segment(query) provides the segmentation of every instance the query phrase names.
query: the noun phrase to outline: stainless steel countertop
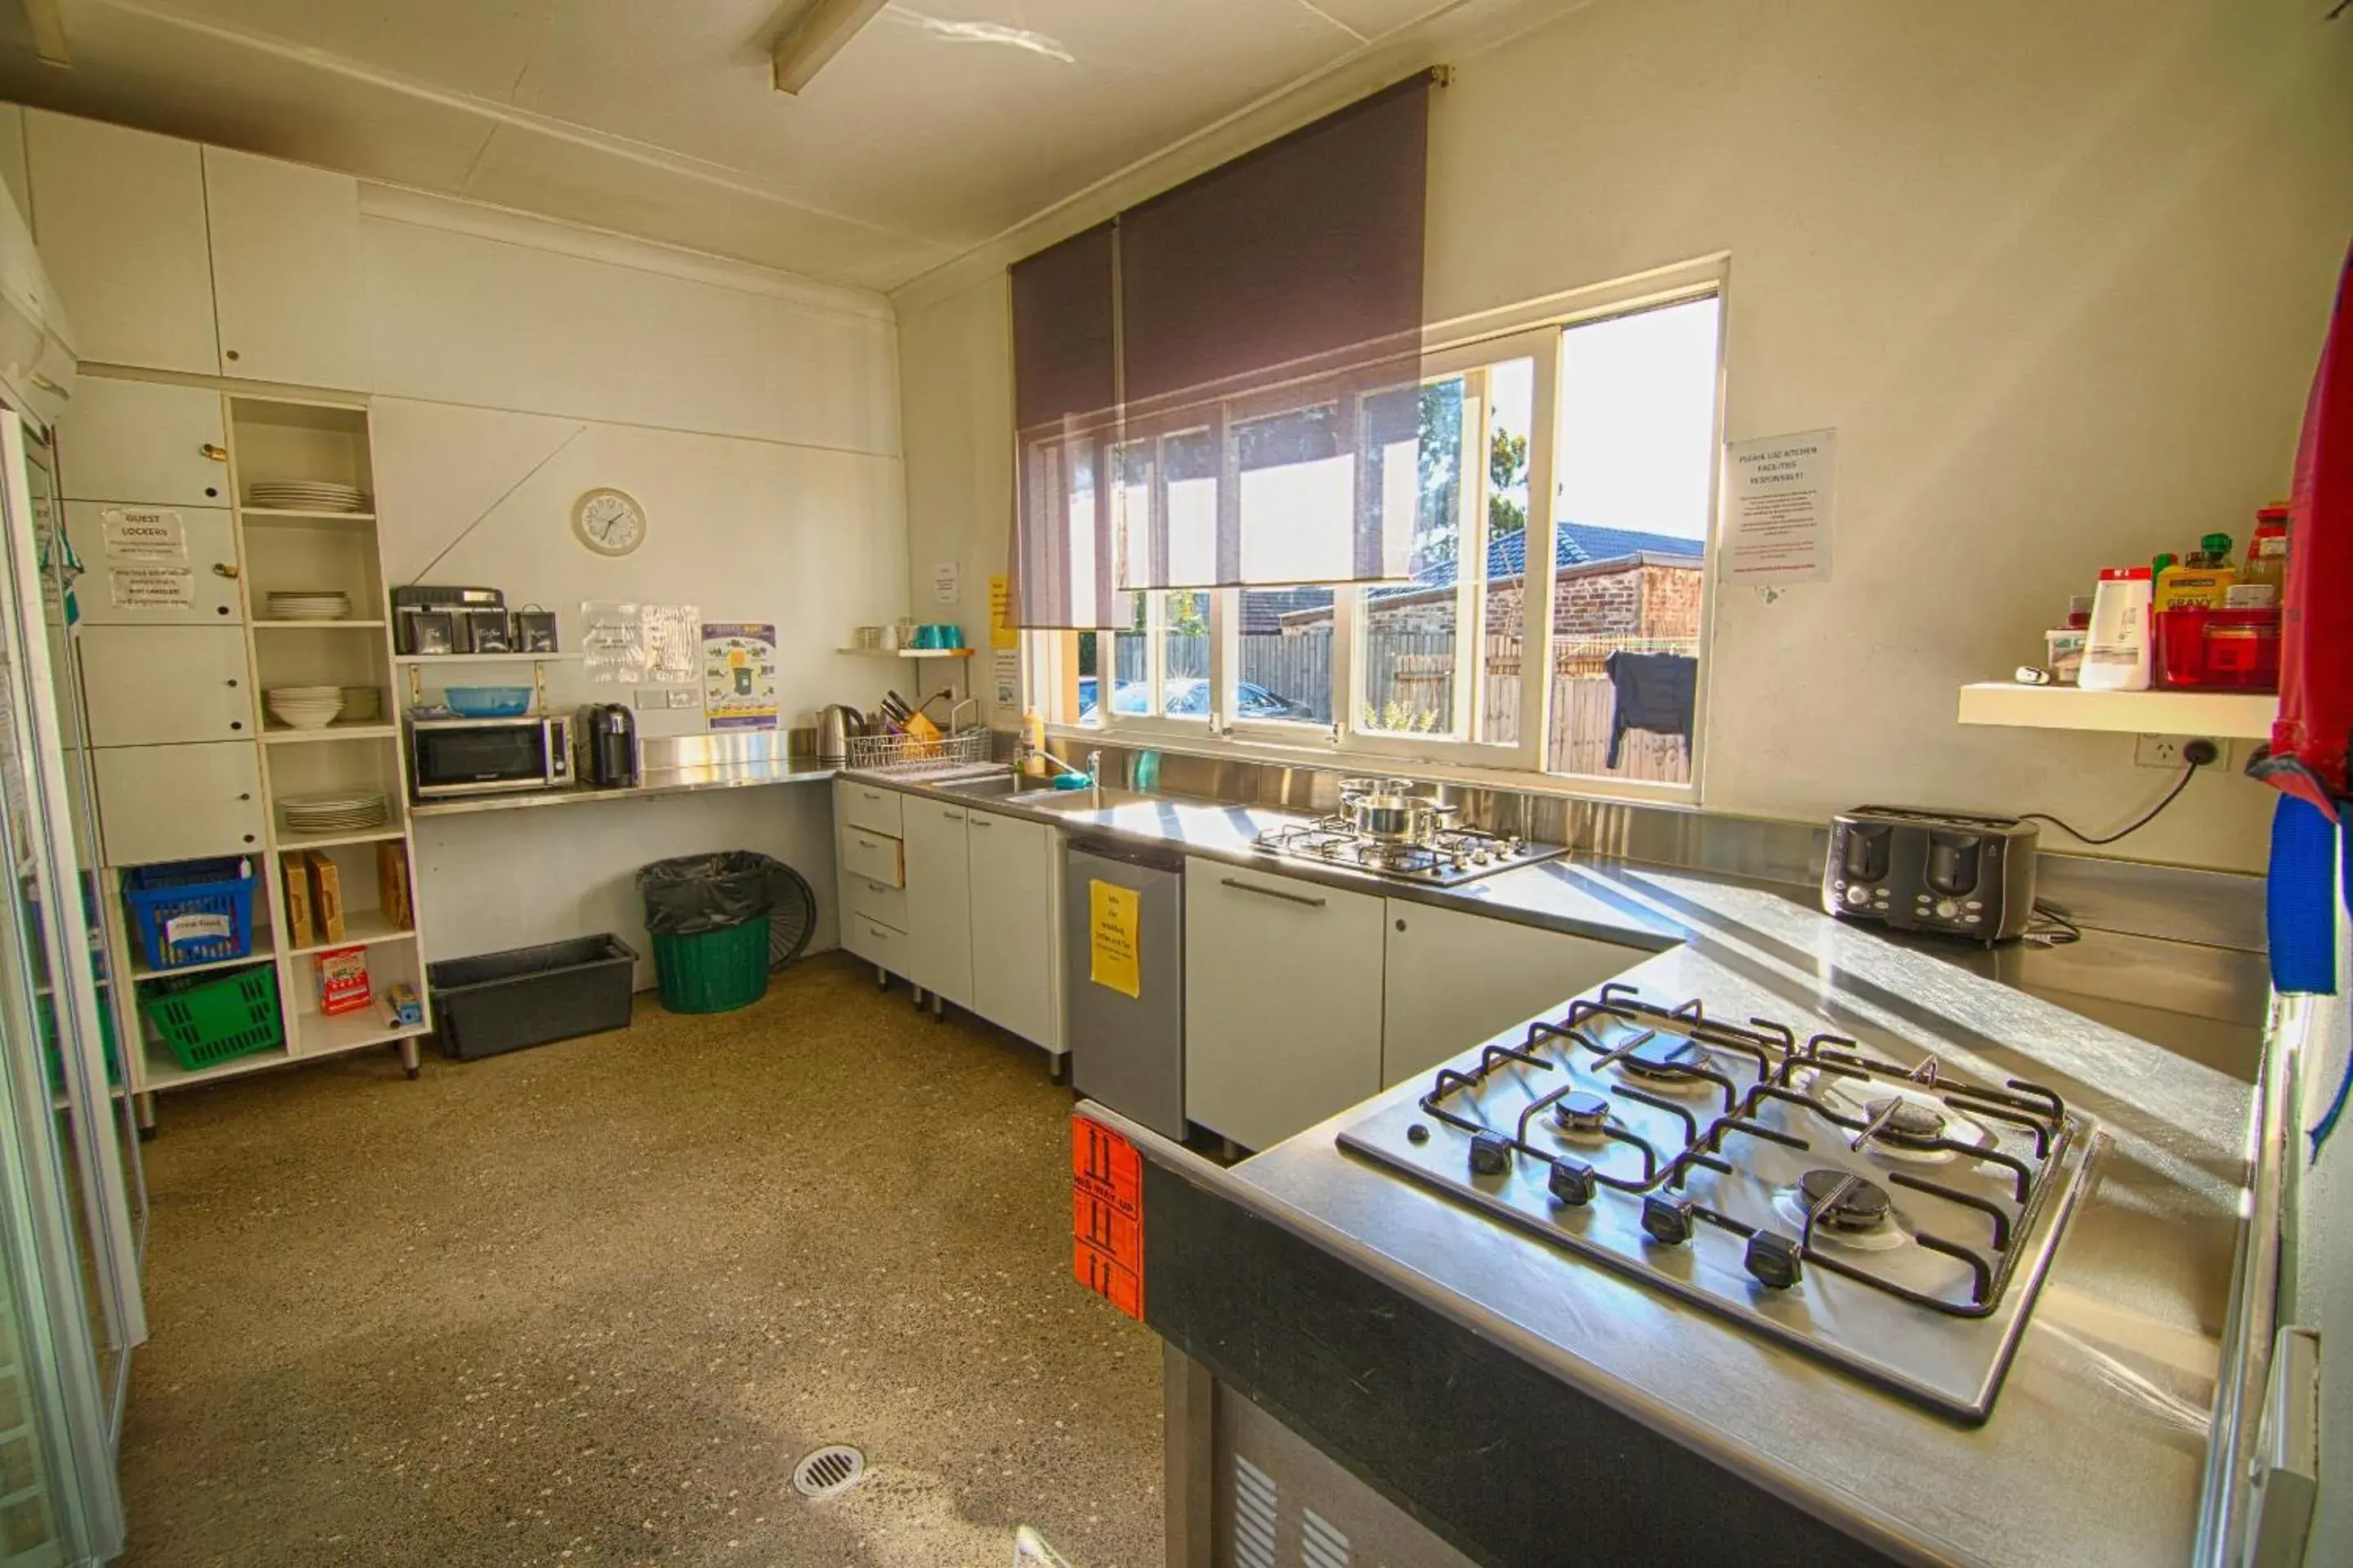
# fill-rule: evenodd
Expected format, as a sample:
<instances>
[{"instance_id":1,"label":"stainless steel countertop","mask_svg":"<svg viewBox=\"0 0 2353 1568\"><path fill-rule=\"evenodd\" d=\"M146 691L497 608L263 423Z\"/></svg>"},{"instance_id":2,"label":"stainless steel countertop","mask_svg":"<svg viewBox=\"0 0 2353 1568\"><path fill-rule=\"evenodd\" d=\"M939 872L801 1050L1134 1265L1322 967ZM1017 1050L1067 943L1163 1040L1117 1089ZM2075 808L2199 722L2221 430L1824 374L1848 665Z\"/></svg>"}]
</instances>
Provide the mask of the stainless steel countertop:
<instances>
[{"instance_id":1,"label":"stainless steel countertop","mask_svg":"<svg viewBox=\"0 0 2353 1568\"><path fill-rule=\"evenodd\" d=\"M891 786L1304 879L1498 915L1655 952L1624 978L1670 1003L1704 994L1711 1011L1847 1034L1902 1060L1936 1053L1965 1075L2031 1077L2098 1121L2109 1140L2058 1251L1990 1419L1974 1430L1927 1413L1613 1273L1547 1248L1340 1151L1338 1127L1424 1091L1419 1078L1234 1167L1225 1191L1330 1241L1398 1289L1505 1342L1529 1362L1907 1562L1975 1568L2186 1563L2195 1544L2256 1097L2237 1048L2254 1027L2198 1016L2167 963L2208 950L2094 931L2072 947L1987 952L1898 940L1830 918L1788 887L1589 858L1525 867L1451 889L1422 888L1255 853L1254 834L1297 813L1115 795L1103 808L1015 805L879 777ZM2027 964L2051 964L2066 1007L2019 988ZM2115 997L2131 1033L2084 1015Z\"/></svg>"},{"instance_id":2,"label":"stainless steel countertop","mask_svg":"<svg viewBox=\"0 0 2353 1568\"><path fill-rule=\"evenodd\" d=\"M628 801L712 790L825 781L835 776L840 769L806 757L788 760L702 765L646 771L637 785L618 788L600 788L584 785L545 791L520 792L438 800L410 805L412 817L427 818L518 809Z\"/></svg>"}]
</instances>

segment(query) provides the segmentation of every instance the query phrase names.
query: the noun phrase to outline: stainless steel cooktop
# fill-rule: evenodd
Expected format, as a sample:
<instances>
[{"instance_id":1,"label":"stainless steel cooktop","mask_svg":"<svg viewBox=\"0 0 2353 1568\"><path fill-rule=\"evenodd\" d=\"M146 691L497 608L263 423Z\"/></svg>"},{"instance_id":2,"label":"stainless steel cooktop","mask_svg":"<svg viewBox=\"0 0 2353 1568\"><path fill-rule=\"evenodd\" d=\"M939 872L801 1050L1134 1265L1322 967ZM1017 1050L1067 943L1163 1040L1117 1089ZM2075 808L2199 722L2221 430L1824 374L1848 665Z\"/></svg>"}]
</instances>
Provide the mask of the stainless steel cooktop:
<instances>
[{"instance_id":1,"label":"stainless steel cooktop","mask_svg":"<svg viewBox=\"0 0 2353 1568\"><path fill-rule=\"evenodd\" d=\"M1788 1028L1759 1019L1736 1026L1707 1017L1698 1000L1669 1007L1614 984L1512 1045L1493 1044L1440 1069L1422 1097L1372 1114L1340 1132L1342 1147L1496 1217L1573 1257L1613 1268L1968 1423L1988 1416L2030 1308L2101 1140L2095 1128L2049 1091L2022 1079L1971 1084L1936 1061L1886 1062L1852 1040L1822 1034L1800 1044Z\"/></svg>"},{"instance_id":2,"label":"stainless steel cooktop","mask_svg":"<svg viewBox=\"0 0 2353 1568\"><path fill-rule=\"evenodd\" d=\"M1256 837L1256 848L1280 858L1346 867L1386 878L1442 887L1455 886L1500 871L1559 857L1567 852L1565 847L1530 842L1476 829L1449 826L1434 827L1410 839L1388 839L1363 832L1344 816L1331 816L1310 822L1265 829Z\"/></svg>"}]
</instances>

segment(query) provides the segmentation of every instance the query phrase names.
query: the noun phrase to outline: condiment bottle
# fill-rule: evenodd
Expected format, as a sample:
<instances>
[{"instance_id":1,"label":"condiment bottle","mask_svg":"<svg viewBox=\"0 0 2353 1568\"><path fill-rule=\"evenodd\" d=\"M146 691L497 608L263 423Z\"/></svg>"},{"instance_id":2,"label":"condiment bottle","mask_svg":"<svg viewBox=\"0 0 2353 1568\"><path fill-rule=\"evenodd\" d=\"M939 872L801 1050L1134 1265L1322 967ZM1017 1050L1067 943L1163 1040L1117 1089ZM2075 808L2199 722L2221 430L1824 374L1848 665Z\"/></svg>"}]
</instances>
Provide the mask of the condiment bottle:
<instances>
[{"instance_id":1,"label":"condiment bottle","mask_svg":"<svg viewBox=\"0 0 2353 1568\"><path fill-rule=\"evenodd\" d=\"M2291 510L2284 504L2275 503L2257 510L2255 529L2239 575L2241 584L2268 584L2274 589L2274 604L2284 596L2286 566L2290 544L2288 519Z\"/></svg>"}]
</instances>

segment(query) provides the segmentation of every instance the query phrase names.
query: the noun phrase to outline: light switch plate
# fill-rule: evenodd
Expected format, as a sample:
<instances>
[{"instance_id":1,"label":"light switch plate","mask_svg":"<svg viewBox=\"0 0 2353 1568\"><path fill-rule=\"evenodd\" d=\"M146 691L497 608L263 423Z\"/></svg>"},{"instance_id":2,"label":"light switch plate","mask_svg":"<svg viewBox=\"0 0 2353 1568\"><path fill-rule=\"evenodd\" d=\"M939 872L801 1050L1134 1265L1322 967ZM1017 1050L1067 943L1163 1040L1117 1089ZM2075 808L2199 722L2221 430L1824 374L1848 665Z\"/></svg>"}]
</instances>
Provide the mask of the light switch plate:
<instances>
[{"instance_id":1,"label":"light switch plate","mask_svg":"<svg viewBox=\"0 0 2353 1568\"><path fill-rule=\"evenodd\" d=\"M638 688L632 693L632 706L638 710L659 710L667 705L668 694L664 688Z\"/></svg>"},{"instance_id":2,"label":"light switch plate","mask_svg":"<svg viewBox=\"0 0 2353 1568\"><path fill-rule=\"evenodd\" d=\"M697 706L698 697L696 692L687 688L672 688L667 693L668 706L672 709L689 709Z\"/></svg>"}]
</instances>

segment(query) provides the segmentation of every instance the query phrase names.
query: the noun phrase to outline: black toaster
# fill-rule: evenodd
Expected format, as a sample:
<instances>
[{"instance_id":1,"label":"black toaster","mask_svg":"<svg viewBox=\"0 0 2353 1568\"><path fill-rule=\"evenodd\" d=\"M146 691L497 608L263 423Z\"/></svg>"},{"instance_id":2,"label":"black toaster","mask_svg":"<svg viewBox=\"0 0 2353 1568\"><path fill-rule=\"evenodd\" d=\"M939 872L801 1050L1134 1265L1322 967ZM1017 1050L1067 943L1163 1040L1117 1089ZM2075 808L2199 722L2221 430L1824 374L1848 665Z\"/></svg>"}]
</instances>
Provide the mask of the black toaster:
<instances>
[{"instance_id":1,"label":"black toaster","mask_svg":"<svg viewBox=\"0 0 2353 1568\"><path fill-rule=\"evenodd\" d=\"M1935 931L1991 943L2021 935L2032 921L2039 829L2020 818L1906 807L1860 806L1833 816L1821 893L1824 910L1844 919L1876 921L1896 929Z\"/></svg>"}]
</instances>

